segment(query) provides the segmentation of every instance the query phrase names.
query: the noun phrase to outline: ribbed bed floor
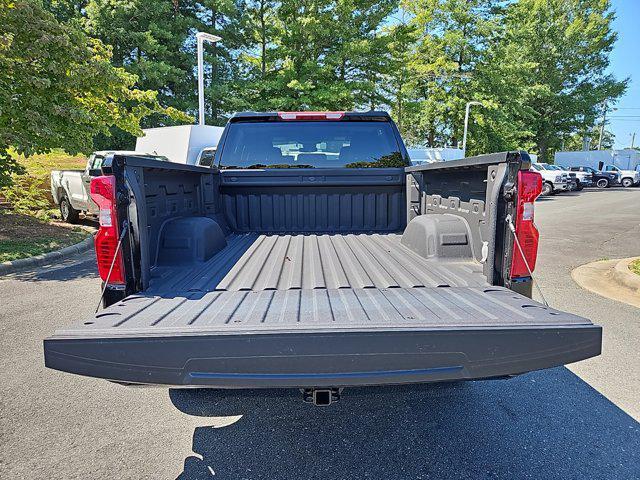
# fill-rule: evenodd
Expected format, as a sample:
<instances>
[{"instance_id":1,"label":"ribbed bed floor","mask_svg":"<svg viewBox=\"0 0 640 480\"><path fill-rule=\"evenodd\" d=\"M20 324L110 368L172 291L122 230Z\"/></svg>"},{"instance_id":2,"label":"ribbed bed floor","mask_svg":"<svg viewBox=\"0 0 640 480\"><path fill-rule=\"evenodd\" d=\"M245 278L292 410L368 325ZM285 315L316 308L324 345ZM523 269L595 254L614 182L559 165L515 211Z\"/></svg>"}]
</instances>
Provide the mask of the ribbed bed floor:
<instances>
[{"instance_id":1,"label":"ribbed bed floor","mask_svg":"<svg viewBox=\"0 0 640 480\"><path fill-rule=\"evenodd\" d=\"M250 290L257 291L267 290L369 288L451 287L486 286L486 281L481 272L481 266L475 262L453 263L426 260L400 243L401 235L393 234L305 235L269 235L245 234L230 237L226 248L204 264L195 268L158 267L154 270L152 284L149 293L211 291L217 290L234 291Z\"/></svg>"},{"instance_id":2,"label":"ribbed bed floor","mask_svg":"<svg viewBox=\"0 0 640 480\"><path fill-rule=\"evenodd\" d=\"M565 324L584 323L584 319L544 307L506 288L488 286L477 263L450 263L426 260L402 245L399 235L358 234L348 235L267 235L247 234L230 237L226 248L207 262L196 267L158 267L154 269L151 287L143 293L129 297L97 314L93 320L58 333L104 335L194 335L213 332L221 334L242 332L356 330L457 327L476 327L518 325L557 325L560 317Z\"/></svg>"}]
</instances>

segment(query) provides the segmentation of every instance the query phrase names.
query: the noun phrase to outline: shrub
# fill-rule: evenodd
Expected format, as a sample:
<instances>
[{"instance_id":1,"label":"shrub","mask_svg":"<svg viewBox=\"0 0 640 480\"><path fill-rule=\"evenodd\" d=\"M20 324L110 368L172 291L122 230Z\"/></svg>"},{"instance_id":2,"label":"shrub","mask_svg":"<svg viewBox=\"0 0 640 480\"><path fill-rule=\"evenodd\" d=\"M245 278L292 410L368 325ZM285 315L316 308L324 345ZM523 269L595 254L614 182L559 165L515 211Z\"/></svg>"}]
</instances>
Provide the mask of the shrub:
<instances>
[{"instance_id":1,"label":"shrub","mask_svg":"<svg viewBox=\"0 0 640 480\"><path fill-rule=\"evenodd\" d=\"M49 176L19 175L12 175L11 180L11 184L0 189L0 196L4 198L14 212L33 216L43 220L48 220L52 218L55 213L55 211L49 189Z\"/></svg>"}]
</instances>

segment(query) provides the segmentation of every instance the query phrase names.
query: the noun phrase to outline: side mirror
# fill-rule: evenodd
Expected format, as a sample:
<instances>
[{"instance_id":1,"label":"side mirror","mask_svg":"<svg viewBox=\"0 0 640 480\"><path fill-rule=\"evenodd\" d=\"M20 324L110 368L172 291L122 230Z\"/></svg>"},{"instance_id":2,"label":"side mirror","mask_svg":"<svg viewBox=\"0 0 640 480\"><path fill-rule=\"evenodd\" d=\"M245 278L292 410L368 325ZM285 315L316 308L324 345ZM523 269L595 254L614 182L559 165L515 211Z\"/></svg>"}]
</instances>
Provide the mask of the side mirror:
<instances>
[{"instance_id":1,"label":"side mirror","mask_svg":"<svg viewBox=\"0 0 640 480\"><path fill-rule=\"evenodd\" d=\"M213 162L217 148L218 147L208 147L203 149L198 156L197 161L197 165L207 167L211 167L213 164Z\"/></svg>"}]
</instances>

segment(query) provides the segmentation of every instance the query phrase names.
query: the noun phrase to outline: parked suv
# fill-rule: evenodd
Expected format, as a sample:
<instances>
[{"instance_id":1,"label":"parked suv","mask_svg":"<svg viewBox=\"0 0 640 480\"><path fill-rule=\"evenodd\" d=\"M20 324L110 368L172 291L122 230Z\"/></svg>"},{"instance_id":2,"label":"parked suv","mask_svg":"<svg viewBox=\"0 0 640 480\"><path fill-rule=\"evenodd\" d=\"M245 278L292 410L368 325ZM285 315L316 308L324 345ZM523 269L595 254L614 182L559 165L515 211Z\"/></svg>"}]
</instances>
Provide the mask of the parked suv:
<instances>
[{"instance_id":1,"label":"parked suv","mask_svg":"<svg viewBox=\"0 0 640 480\"><path fill-rule=\"evenodd\" d=\"M588 186L596 186L599 188L607 188L618 183L618 175L613 172L602 172L587 166L576 166L569 169L576 174L578 178L582 183L582 179L589 177L592 185L585 185Z\"/></svg>"}]
</instances>

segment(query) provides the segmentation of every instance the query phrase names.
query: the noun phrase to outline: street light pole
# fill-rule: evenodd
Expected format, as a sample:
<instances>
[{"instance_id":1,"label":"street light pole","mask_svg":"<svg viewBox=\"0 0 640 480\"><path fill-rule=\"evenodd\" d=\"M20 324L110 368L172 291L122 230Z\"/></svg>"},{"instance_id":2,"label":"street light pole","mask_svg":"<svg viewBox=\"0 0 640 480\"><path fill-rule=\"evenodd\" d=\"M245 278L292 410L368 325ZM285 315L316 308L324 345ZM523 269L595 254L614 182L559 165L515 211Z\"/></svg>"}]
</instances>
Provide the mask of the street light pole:
<instances>
[{"instance_id":1,"label":"street light pole","mask_svg":"<svg viewBox=\"0 0 640 480\"><path fill-rule=\"evenodd\" d=\"M468 127L468 123L470 111L470 107L473 105L482 105L482 103L477 101L471 101L466 104L465 115L464 125L463 138L462 151L463 149L463 156L466 157L466 144Z\"/></svg>"},{"instance_id":2,"label":"street light pole","mask_svg":"<svg viewBox=\"0 0 640 480\"><path fill-rule=\"evenodd\" d=\"M204 55L203 48L204 40L215 44L215 43L221 40L221 37L203 32L199 32L196 34L197 46L197 62L198 84L199 119L198 124L201 125L205 125L204 93Z\"/></svg>"}]
</instances>

